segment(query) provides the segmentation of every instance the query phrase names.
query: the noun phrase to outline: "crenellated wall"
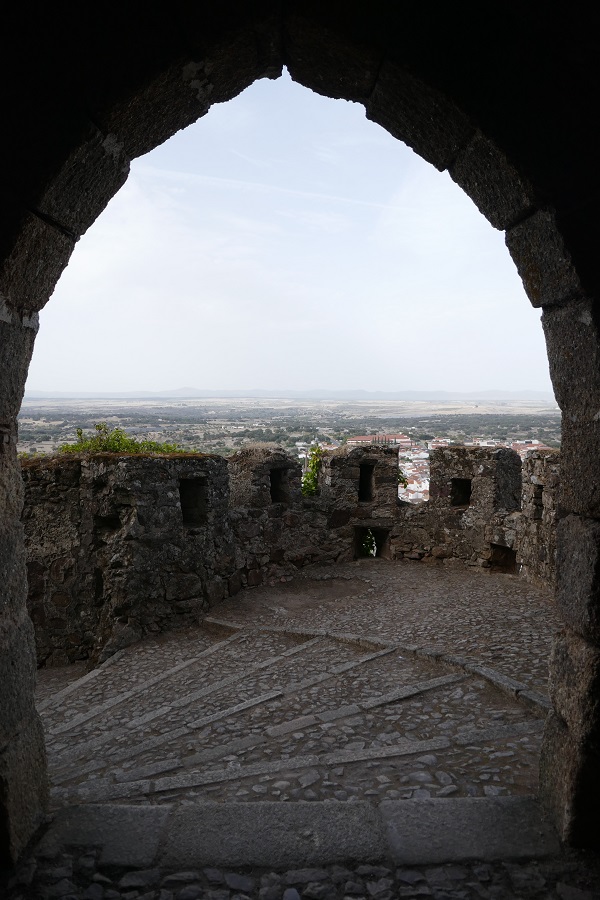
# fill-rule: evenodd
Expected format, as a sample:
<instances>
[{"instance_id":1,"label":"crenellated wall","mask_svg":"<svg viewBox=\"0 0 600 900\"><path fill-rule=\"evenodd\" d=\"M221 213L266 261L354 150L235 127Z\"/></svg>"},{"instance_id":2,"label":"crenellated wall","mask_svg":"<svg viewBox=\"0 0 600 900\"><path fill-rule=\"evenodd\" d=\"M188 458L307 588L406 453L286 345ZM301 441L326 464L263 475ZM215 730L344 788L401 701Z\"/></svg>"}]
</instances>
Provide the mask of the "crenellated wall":
<instances>
[{"instance_id":1,"label":"crenellated wall","mask_svg":"<svg viewBox=\"0 0 600 900\"><path fill-rule=\"evenodd\" d=\"M560 454L556 450L530 451L522 464L518 454L504 448L498 449L452 447L435 450L431 453L430 501L417 504L403 503L398 512L398 523L393 536L394 556L449 566L469 566L517 574L539 584L554 585L556 576L556 513L559 484Z\"/></svg>"},{"instance_id":2,"label":"crenellated wall","mask_svg":"<svg viewBox=\"0 0 600 900\"><path fill-rule=\"evenodd\" d=\"M181 617L197 616L228 593L226 578L235 572L234 542L228 516L228 477L226 460L208 456L152 457L102 455L77 459L53 459L23 463L26 502L23 515L30 582L28 605L35 626L38 661L51 665L89 658L102 659L150 631L159 631Z\"/></svg>"},{"instance_id":3,"label":"crenellated wall","mask_svg":"<svg viewBox=\"0 0 600 900\"><path fill-rule=\"evenodd\" d=\"M512 572L548 584L554 580L555 535L555 496L558 485L558 454L535 452L523 465L513 451L458 447L434 451L431 458L431 502L414 505L397 500L398 462L396 448L372 446L325 454L319 478L319 493L314 497L302 496L300 464L280 450L244 450L227 459L205 455L139 456L104 455L26 460L22 467L25 495L24 522L29 580L28 608L35 627L38 665L59 665L82 659L98 662L150 632L163 631L183 622L197 621L209 608L242 589L289 576L305 565L349 561L365 555L365 538L370 534L377 556L393 560L404 558L430 564Z\"/></svg>"}]
</instances>

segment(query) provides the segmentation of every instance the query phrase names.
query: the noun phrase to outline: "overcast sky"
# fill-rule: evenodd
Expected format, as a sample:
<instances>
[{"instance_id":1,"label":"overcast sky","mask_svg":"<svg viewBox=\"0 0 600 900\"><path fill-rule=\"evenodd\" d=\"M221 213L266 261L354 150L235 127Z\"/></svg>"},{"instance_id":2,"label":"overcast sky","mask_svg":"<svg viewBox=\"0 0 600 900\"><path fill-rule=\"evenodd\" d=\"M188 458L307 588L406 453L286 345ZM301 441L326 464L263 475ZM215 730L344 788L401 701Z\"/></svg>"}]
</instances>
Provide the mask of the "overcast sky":
<instances>
[{"instance_id":1,"label":"overcast sky","mask_svg":"<svg viewBox=\"0 0 600 900\"><path fill-rule=\"evenodd\" d=\"M134 164L128 182L79 243L51 301L43 312L27 387L32 390L83 391L167 390L186 386L201 389L309 389L424 390L551 390L539 312L531 308L502 239L446 174L441 174L378 126L366 120L362 106L324 98L297 85L286 74L277 81L259 81L233 101L213 107L209 114Z\"/></svg>"}]
</instances>

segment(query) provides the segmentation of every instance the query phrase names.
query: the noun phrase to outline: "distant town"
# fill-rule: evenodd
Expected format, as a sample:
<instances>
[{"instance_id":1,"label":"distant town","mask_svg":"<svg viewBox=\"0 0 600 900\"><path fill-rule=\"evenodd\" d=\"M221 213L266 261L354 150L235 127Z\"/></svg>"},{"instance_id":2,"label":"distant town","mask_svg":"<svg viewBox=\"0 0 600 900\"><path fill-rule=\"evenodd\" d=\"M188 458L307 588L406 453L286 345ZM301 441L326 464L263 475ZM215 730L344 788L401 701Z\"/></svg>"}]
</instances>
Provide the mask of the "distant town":
<instances>
[{"instance_id":1,"label":"distant town","mask_svg":"<svg viewBox=\"0 0 600 900\"><path fill-rule=\"evenodd\" d=\"M31 398L24 401L19 418L19 451L22 455L53 454L63 444L76 441L77 428L92 432L96 423L105 421L111 427L119 427L134 437L177 443L186 449L225 456L250 446L280 446L303 462L313 444L328 449L357 446L368 442L398 445L401 469L408 481L407 488L400 488L400 498L411 501L427 500L429 488L429 452L437 447L460 444L491 447L510 447L522 455L535 448L560 447L561 429L560 411L529 401L493 405L398 401L306 400L213 398L200 400L156 399L47 399Z\"/></svg>"},{"instance_id":2,"label":"distant town","mask_svg":"<svg viewBox=\"0 0 600 900\"><path fill-rule=\"evenodd\" d=\"M408 502L420 502L429 500L429 484L430 472L429 459L430 451L440 447L455 446L458 442L442 438L434 438L425 442L416 441L404 434L383 433L349 437L344 443L348 449L374 444L378 445L397 446L399 453L399 468L407 484L399 484L398 493L399 498ZM548 445L537 439L528 439L510 442L480 438L459 443L464 446L497 447L508 447L518 453L522 460L532 450L552 449ZM298 444L298 455L301 460L306 459L310 451L310 445ZM319 442L322 449L335 449L340 444Z\"/></svg>"}]
</instances>

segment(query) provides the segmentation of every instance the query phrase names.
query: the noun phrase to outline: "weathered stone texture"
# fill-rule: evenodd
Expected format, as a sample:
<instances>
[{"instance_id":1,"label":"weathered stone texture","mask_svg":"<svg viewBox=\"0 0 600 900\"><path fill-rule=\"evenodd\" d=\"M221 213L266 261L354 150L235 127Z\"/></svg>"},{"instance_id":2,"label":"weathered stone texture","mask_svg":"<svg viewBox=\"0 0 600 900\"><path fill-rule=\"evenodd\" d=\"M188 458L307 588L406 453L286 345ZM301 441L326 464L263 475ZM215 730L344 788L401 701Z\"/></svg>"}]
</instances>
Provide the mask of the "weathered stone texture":
<instances>
[{"instance_id":1,"label":"weathered stone texture","mask_svg":"<svg viewBox=\"0 0 600 900\"><path fill-rule=\"evenodd\" d=\"M506 235L506 244L516 266L530 301L534 307L546 307L580 298L584 295L580 282L569 252L556 224L555 216L550 210L540 210L508 231Z\"/></svg>"},{"instance_id":2,"label":"weathered stone texture","mask_svg":"<svg viewBox=\"0 0 600 900\"><path fill-rule=\"evenodd\" d=\"M491 27L489 15L474 16L466 6L440 5L433 16L428 5L379 4L375 12L366 4L229 0L219 4L146 5L143 16L134 8L120 7L118 21L100 4L79 4L73 15L52 4L38 4L34 18L26 5L14 4L4 11L1 62L3 137L2 145L3 214L0 226L0 293L11 314L18 310L20 323L47 300L72 247L64 229L83 229L121 182L120 162L100 155L93 139L82 157L82 139L91 122L124 160L148 151L206 111L210 103L231 98L257 78L275 75L287 57L304 82L333 96L355 96L368 90L373 60L383 60L366 104L368 116L408 143L439 168L468 163L469 140L479 133L494 143L494 166L506 161L535 187L537 212L509 228L507 244L534 305L547 307L597 294L600 284L595 193L598 180L594 109L598 100L596 11L594 5L548 6L541 17L522 4L505 4ZM567 512L600 520L599 422L578 416L587 387L574 381L572 393L560 389L565 417L561 502ZM486 214L498 221L511 220L521 201L504 206L506 183L478 157L463 182L476 199L481 183L491 199ZM8 414L0 423L14 439L16 408L23 388L24 368L10 347L22 339L5 331L2 335L4 359L0 388L11 395L0 401ZM24 601L24 582L18 586L13 574L22 569L10 506L0 528L17 563L0 556L0 565L10 576L5 604L13 611ZM50 221L39 224L44 215L69 219L62 230ZM597 806L600 788L588 795ZM18 480L13 466L6 482ZM588 344L575 344L583 354ZM0 796L0 816L6 805Z\"/></svg>"},{"instance_id":3,"label":"weathered stone texture","mask_svg":"<svg viewBox=\"0 0 600 900\"><path fill-rule=\"evenodd\" d=\"M16 232L0 263L0 321L7 321L14 325L21 324L43 307L52 293L57 281L68 262L74 246L73 237L66 234L29 211L17 206L13 215L17 223ZM5 363L4 377L16 378L21 370L11 371L13 367ZM10 341L2 341L4 347L14 353ZM18 388L20 402L25 380Z\"/></svg>"},{"instance_id":4,"label":"weathered stone texture","mask_svg":"<svg viewBox=\"0 0 600 900\"><path fill-rule=\"evenodd\" d=\"M540 758L540 799L550 814L560 838L564 841L582 847L597 848L597 807L596 798L600 789L600 774L597 763L598 741L586 739L580 742L575 739L563 721L554 713L550 713L546 722Z\"/></svg>"},{"instance_id":5,"label":"weathered stone texture","mask_svg":"<svg viewBox=\"0 0 600 900\"><path fill-rule=\"evenodd\" d=\"M600 649L566 628L555 640L550 662L549 690L555 711L566 724L573 735L582 738L600 731Z\"/></svg>"},{"instance_id":6,"label":"weathered stone texture","mask_svg":"<svg viewBox=\"0 0 600 900\"><path fill-rule=\"evenodd\" d=\"M89 458L29 462L22 467L29 501L24 512L30 576L29 608L37 629L38 659L52 665L111 653L145 634L190 615L197 616L225 595L225 579L236 572L227 514L228 486L226 462L218 457L124 457L106 455Z\"/></svg>"},{"instance_id":7,"label":"weathered stone texture","mask_svg":"<svg viewBox=\"0 0 600 900\"><path fill-rule=\"evenodd\" d=\"M293 10L288 16L285 23L286 64L293 79L321 94L330 96L334 84L336 96L352 101L364 102L372 93L381 63L381 54L367 46L362 46L355 41L332 33L330 29L316 26L309 18L303 17Z\"/></svg>"},{"instance_id":8,"label":"weathered stone texture","mask_svg":"<svg viewBox=\"0 0 600 900\"><path fill-rule=\"evenodd\" d=\"M428 563L449 565L464 564L485 569L491 568L510 569L506 560L493 551L493 545L514 550L521 489L521 461L516 453L507 449L493 450L482 448L453 447L436 449L430 456L430 503L401 505L392 540L395 558L403 556Z\"/></svg>"},{"instance_id":9,"label":"weathered stone texture","mask_svg":"<svg viewBox=\"0 0 600 900\"><path fill-rule=\"evenodd\" d=\"M526 465L524 513L515 510L521 478L520 459L513 451L460 448L438 450L432 455L432 502L416 505L398 502L398 448L376 445L324 454L317 497L302 496L300 464L280 450L256 449L242 451L229 458L194 456L145 457L109 455L24 461L23 472L27 501L23 516L28 554L29 610L36 629L38 663L55 666L79 659L100 660L146 634L197 618L224 598L244 588L291 576L297 569L310 564L348 561L365 554L365 541L371 534L377 556L421 560L430 564L463 565L514 571L518 554L525 575L549 582L553 577L555 468L551 471L543 454L536 454ZM542 481L546 486L544 498L535 493Z\"/></svg>"},{"instance_id":10,"label":"weathered stone texture","mask_svg":"<svg viewBox=\"0 0 600 900\"><path fill-rule=\"evenodd\" d=\"M572 300L564 306L546 308L541 318L546 340L550 370L558 404L563 410L568 411L567 421L580 423L597 421L600 410L600 344L594 303L590 299Z\"/></svg>"},{"instance_id":11,"label":"weathered stone texture","mask_svg":"<svg viewBox=\"0 0 600 900\"><path fill-rule=\"evenodd\" d=\"M451 100L404 69L387 60L381 67L375 87L366 105L366 117L379 124L394 136L404 142L426 160L442 171L453 163L462 147L466 145L473 132L473 128L466 117Z\"/></svg>"},{"instance_id":12,"label":"weathered stone texture","mask_svg":"<svg viewBox=\"0 0 600 900\"><path fill-rule=\"evenodd\" d=\"M534 191L527 181L518 174L494 144L478 132L461 152L450 170L451 176L471 198L482 213L496 229L508 229L533 210L535 203Z\"/></svg>"},{"instance_id":13,"label":"weathered stone texture","mask_svg":"<svg viewBox=\"0 0 600 900\"><path fill-rule=\"evenodd\" d=\"M10 860L15 860L24 849L34 832L42 825L48 802L48 789L46 769L46 758L43 727L37 714L25 720L8 745L0 748L0 833L7 843L0 850L0 869L9 864Z\"/></svg>"},{"instance_id":14,"label":"weathered stone texture","mask_svg":"<svg viewBox=\"0 0 600 900\"><path fill-rule=\"evenodd\" d=\"M558 495L560 480L560 453L554 450L530 451L523 462L522 477L522 497L521 514L514 519L514 544L507 544L516 548L520 574L533 582L549 585L553 585L556 578L557 517Z\"/></svg>"},{"instance_id":15,"label":"weathered stone texture","mask_svg":"<svg viewBox=\"0 0 600 900\"><path fill-rule=\"evenodd\" d=\"M575 419L576 411L573 416L563 415L561 446L561 474L559 496L560 514L575 513L588 518L600 519L600 418L581 422Z\"/></svg>"},{"instance_id":16,"label":"weathered stone texture","mask_svg":"<svg viewBox=\"0 0 600 900\"><path fill-rule=\"evenodd\" d=\"M600 521L575 515L568 515L559 522L557 531L558 545L556 598L562 617L569 627L585 638L600 644Z\"/></svg>"}]
</instances>

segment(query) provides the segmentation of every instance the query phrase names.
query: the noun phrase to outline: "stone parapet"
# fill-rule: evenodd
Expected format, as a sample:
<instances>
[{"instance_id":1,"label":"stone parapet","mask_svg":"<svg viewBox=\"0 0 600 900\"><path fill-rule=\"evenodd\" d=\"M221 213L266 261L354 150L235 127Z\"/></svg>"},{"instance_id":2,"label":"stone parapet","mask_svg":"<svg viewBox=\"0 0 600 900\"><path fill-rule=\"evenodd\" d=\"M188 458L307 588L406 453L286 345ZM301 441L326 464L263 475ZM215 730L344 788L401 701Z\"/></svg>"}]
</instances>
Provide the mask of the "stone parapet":
<instances>
[{"instance_id":1,"label":"stone parapet","mask_svg":"<svg viewBox=\"0 0 600 900\"><path fill-rule=\"evenodd\" d=\"M243 451L229 458L199 455L142 456L110 454L25 460L22 466L26 497L24 515L29 581L28 608L35 626L38 665L59 665L83 659L99 661L146 634L198 619L211 607L242 589L289 577L305 565L349 561L367 555L517 573L541 582L553 583L555 548L555 497L558 484L558 454L534 452L523 466L522 509L520 503L522 473L519 456L509 450L456 447L433 451L431 463L431 503L409 504L398 501L398 453L395 447L369 446L324 454L316 497L302 496L300 464L283 451L259 448Z\"/></svg>"}]
</instances>

